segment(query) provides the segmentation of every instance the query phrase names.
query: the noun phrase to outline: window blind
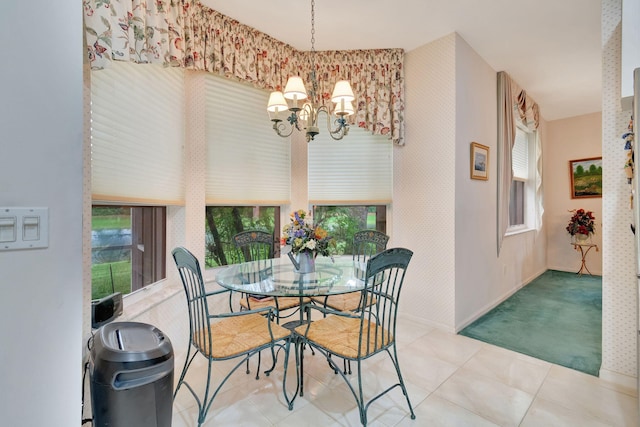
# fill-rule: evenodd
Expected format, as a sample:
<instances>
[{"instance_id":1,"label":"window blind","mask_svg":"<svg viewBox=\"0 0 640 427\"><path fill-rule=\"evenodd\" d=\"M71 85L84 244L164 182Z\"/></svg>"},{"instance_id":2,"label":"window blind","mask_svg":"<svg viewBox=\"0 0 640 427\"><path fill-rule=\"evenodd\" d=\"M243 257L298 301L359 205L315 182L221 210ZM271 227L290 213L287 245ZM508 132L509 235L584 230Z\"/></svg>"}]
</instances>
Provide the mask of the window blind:
<instances>
[{"instance_id":1,"label":"window blind","mask_svg":"<svg viewBox=\"0 0 640 427\"><path fill-rule=\"evenodd\" d=\"M208 205L275 205L288 204L290 200L290 138L282 138L276 135L272 128L266 109L269 93L251 86L210 74L205 77L206 99L205 113L207 150L206 199Z\"/></svg>"},{"instance_id":2,"label":"window blind","mask_svg":"<svg viewBox=\"0 0 640 427\"><path fill-rule=\"evenodd\" d=\"M157 204L167 205L184 203L183 157L184 135L184 95L183 70L176 68L165 68L155 65L113 61L108 69L91 72L91 144L92 190L94 201Z\"/></svg>"},{"instance_id":3,"label":"window blind","mask_svg":"<svg viewBox=\"0 0 640 427\"><path fill-rule=\"evenodd\" d=\"M528 151L528 134L519 128L516 128L515 143L512 152L512 167L514 175L514 178L518 178L523 180L527 180L529 175L528 170L529 170Z\"/></svg>"},{"instance_id":4,"label":"window blind","mask_svg":"<svg viewBox=\"0 0 640 427\"><path fill-rule=\"evenodd\" d=\"M368 204L389 204L392 199L393 177L393 143L385 136L373 135L367 130L353 126L349 129L349 134L339 141L332 140L326 129L320 127L320 133L309 143L308 158L308 187L310 203L315 204L345 204L349 203Z\"/></svg>"}]
</instances>

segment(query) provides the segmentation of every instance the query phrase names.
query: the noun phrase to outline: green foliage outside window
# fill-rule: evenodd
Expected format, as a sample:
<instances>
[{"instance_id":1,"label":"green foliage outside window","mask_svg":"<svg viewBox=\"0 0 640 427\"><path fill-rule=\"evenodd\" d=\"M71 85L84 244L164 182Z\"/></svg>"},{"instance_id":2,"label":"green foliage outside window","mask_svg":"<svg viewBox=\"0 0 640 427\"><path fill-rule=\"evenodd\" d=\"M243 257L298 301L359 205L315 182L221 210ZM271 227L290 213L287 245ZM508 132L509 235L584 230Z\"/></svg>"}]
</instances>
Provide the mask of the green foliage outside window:
<instances>
[{"instance_id":1,"label":"green foliage outside window","mask_svg":"<svg viewBox=\"0 0 640 427\"><path fill-rule=\"evenodd\" d=\"M376 229L377 223L377 213L379 209L384 209L384 206L315 206L313 214L314 224L318 225L327 230L328 234L334 238L336 242L336 255L353 254L353 235L358 231L366 229ZM386 232L383 229L378 231Z\"/></svg>"},{"instance_id":2,"label":"green foliage outside window","mask_svg":"<svg viewBox=\"0 0 640 427\"><path fill-rule=\"evenodd\" d=\"M207 206L206 211L206 242L205 259L206 269L241 262L235 249L232 239L234 235L240 232L252 229L262 230L274 234L274 253L276 257L280 254L280 240L282 233L282 228L280 224L280 208L264 206ZM323 228L336 240L336 250L335 255L353 254L353 236L355 232L365 229L377 229L385 233L386 205L361 206L313 206L313 223Z\"/></svg>"},{"instance_id":3,"label":"green foliage outside window","mask_svg":"<svg viewBox=\"0 0 640 427\"><path fill-rule=\"evenodd\" d=\"M127 207L115 206L94 206L92 212L92 299L99 299L115 292L120 292L124 295L131 292L131 256L130 251L131 209ZM115 240L117 245L128 244L128 248L115 248L111 246Z\"/></svg>"},{"instance_id":4,"label":"green foliage outside window","mask_svg":"<svg viewBox=\"0 0 640 427\"><path fill-rule=\"evenodd\" d=\"M245 230L255 229L273 233L276 229L276 221L279 221L279 207L255 206L237 206L233 207L217 206L206 206L206 241L205 262L207 268L232 264L240 262L232 240L234 235ZM279 249L279 231L275 233L274 243Z\"/></svg>"}]
</instances>

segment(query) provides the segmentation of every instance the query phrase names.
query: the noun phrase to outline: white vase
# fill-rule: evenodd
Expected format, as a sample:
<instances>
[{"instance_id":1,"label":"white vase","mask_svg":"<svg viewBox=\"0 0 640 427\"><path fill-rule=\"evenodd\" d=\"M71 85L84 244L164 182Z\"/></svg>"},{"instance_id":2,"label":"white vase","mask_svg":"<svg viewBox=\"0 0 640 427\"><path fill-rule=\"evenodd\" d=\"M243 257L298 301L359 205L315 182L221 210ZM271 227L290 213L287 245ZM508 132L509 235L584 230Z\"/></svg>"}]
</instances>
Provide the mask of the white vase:
<instances>
[{"instance_id":1,"label":"white vase","mask_svg":"<svg viewBox=\"0 0 640 427\"><path fill-rule=\"evenodd\" d=\"M582 234L578 233L574 235L575 241L577 243L586 243L590 236L591 235Z\"/></svg>"},{"instance_id":2,"label":"white vase","mask_svg":"<svg viewBox=\"0 0 640 427\"><path fill-rule=\"evenodd\" d=\"M308 252L301 252L296 255L298 266L296 269L297 272L302 273L310 273L315 272L315 260L312 253Z\"/></svg>"}]
</instances>

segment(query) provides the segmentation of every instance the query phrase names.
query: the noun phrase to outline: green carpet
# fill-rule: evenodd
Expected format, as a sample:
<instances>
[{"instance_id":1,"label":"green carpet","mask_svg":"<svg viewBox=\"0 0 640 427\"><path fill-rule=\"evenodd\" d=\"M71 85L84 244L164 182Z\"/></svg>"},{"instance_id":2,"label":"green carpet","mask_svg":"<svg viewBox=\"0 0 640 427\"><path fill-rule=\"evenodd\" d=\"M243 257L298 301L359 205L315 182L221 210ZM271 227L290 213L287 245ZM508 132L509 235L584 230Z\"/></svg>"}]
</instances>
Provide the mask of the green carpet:
<instances>
[{"instance_id":1,"label":"green carpet","mask_svg":"<svg viewBox=\"0 0 640 427\"><path fill-rule=\"evenodd\" d=\"M602 285L602 276L577 275L572 273L548 270L502 303L461 331L460 334L556 364L597 376L601 363Z\"/></svg>"}]
</instances>

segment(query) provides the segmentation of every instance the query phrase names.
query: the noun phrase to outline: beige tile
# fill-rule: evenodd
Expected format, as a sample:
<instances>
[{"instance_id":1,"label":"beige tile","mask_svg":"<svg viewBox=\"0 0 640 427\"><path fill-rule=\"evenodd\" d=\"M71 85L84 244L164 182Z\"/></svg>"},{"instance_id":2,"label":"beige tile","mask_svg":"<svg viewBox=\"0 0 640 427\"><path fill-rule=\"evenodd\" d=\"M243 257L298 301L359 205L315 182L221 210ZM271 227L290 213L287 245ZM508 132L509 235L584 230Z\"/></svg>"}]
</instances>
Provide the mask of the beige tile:
<instances>
[{"instance_id":1,"label":"beige tile","mask_svg":"<svg viewBox=\"0 0 640 427\"><path fill-rule=\"evenodd\" d=\"M502 426L517 426L523 418L533 399L532 395L494 379L478 374L465 368L461 368L441 386L433 394L456 404L482 417Z\"/></svg>"},{"instance_id":2,"label":"beige tile","mask_svg":"<svg viewBox=\"0 0 640 427\"><path fill-rule=\"evenodd\" d=\"M458 366L462 365L481 349L483 344L479 341L462 336L453 334L438 330L434 330L416 340L407 346L402 346L403 349L409 348L411 352L425 356L429 356L437 358L451 364Z\"/></svg>"},{"instance_id":3,"label":"beige tile","mask_svg":"<svg viewBox=\"0 0 640 427\"><path fill-rule=\"evenodd\" d=\"M328 426L335 425L336 421L321 409L312 404L308 404L290 413L287 417L275 424L277 427L294 427L318 425L319 426Z\"/></svg>"},{"instance_id":4,"label":"beige tile","mask_svg":"<svg viewBox=\"0 0 640 427\"><path fill-rule=\"evenodd\" d=\"M480 351L473 356L464 366L466 368L478 374L495 379L509 386L517 388L530 394L535 395L540 387L545 377L551 368L551 364L545 362L541 363L534 362L532 358L521 357L516 353L492 347L483 347Z\"/></svg>"},{"instance_id":5,"label":"beige tile","mask_svg":"<svg viewBox=\"0 0 640 427\"><path fill-rule=\"evenodd\" d=\"M230 390L219 394L216 398L211 408L208 413L203 426L236 426L241 425L266 427L272 425L272 422L261 414L259 410L252 404L251 400L242 389L242 387L235 387ZM192 407L173 415L173 425L197 426L198 410L196 405ZM272 394L271 399L275 398Z\"/></svg>"},{"instance_id":6,"label":"beige tile","mask_svg":"<svg viewBox=\"0 0 640 427\"><path fill-rule=\"evenodd\" d=\"M415 408L416 419L412 420L409 416L406 417L397 424L396 427L427 426L434 427L496 427L497 425L483 418L476 414L437 396L432 395Z\"/></svg>"},{"instance_id":7,"label":"beige tile","mask_svg":"<svg viewBox=\"0 0 640 427\"><path fill-rule=\"evenodd\" d=\"M398 345L401 345L406 343L410 343L423 336L431 332L436 329L434 327L422 324L408 319L404 319L400 317L398 319L398 323L396 332Z\"/></svg>"},{"instance_id":8,"label":"beige tile","mask_svg":"<svg viewBox=\"0 0 640 427\"><path fill-rule=\"evenodd\" d=\"M400 366L417 419L412 421L405 398L398 388L372 403L368 411L368 419L370 427L413 426L511 426L522 422L521 426L637 426L637 400L627 389L592 376L551 364L531 357L425 326L405 319L400 324L398 348ZM355 401L343 378L332 371L321 354L312 356L308 349L305 353L305 395L297 397L291 412L287 407L282 391L284 354L280 353L276 369L268 377L262 373L259 380L255 380L256 358L251 360L251 374L247 376L243 365L234 373L214 402L205 425L280 426L360 426L359 415ZM369 398L395 382L395 371L386 354L381 354L363 363L365 396ZM181 390L174 404L173 427L197 426L197 411L194 400L186 390ZM197 388L204 389L206 363L199 356L187 377ZM217 383L238 361L229 361L214 364L214 377ZM292 391L295 380L295 361L291 352L288 390ZM270 354L263 352L261 371L271 365ZM357 388L356 364L351 364L355 373L346 377ZM176 380L183 366L177 363L175 375Z\"/></svg>"},{"instance_id":9,"label":"beige tile","mask_svg":"<svg viewBox=\"0 0 640 427\"><path fill-rule=\"evenodd\" d=\"M571 410L580 412L616 426L638 426L638 403L637 398L616 391L599 384L596 378L591 376L554 365L538 393L538 397L551 401Z\"/></svg>"},{"instance_id":10,"label":"beige tile","mask_svg":"<svg viewBox=\"0 0 640 427\"><path fill-rule=\"evenodd\" d=\"M573 427L577 426L584 427L606 427L611 425L595 418L589 416L581 411L568 409L556 403L539 398L536 398L520 426L523 427L537 427L541 426L550 427Z\"/></svg>"},{"instance_id":11,"label":"beige tile","mask_svg":"<svg viewBox=\"0 0 640 427\"><path fill-rule=\"evenodd\" d=\"M403 350L399 350L399 362L401 371L406 382L418 387L420 387L430 392L435 390L457 370L458 366L433 356L421 354L420 352L410 352Z\"/></svg>"}]
</instances>

